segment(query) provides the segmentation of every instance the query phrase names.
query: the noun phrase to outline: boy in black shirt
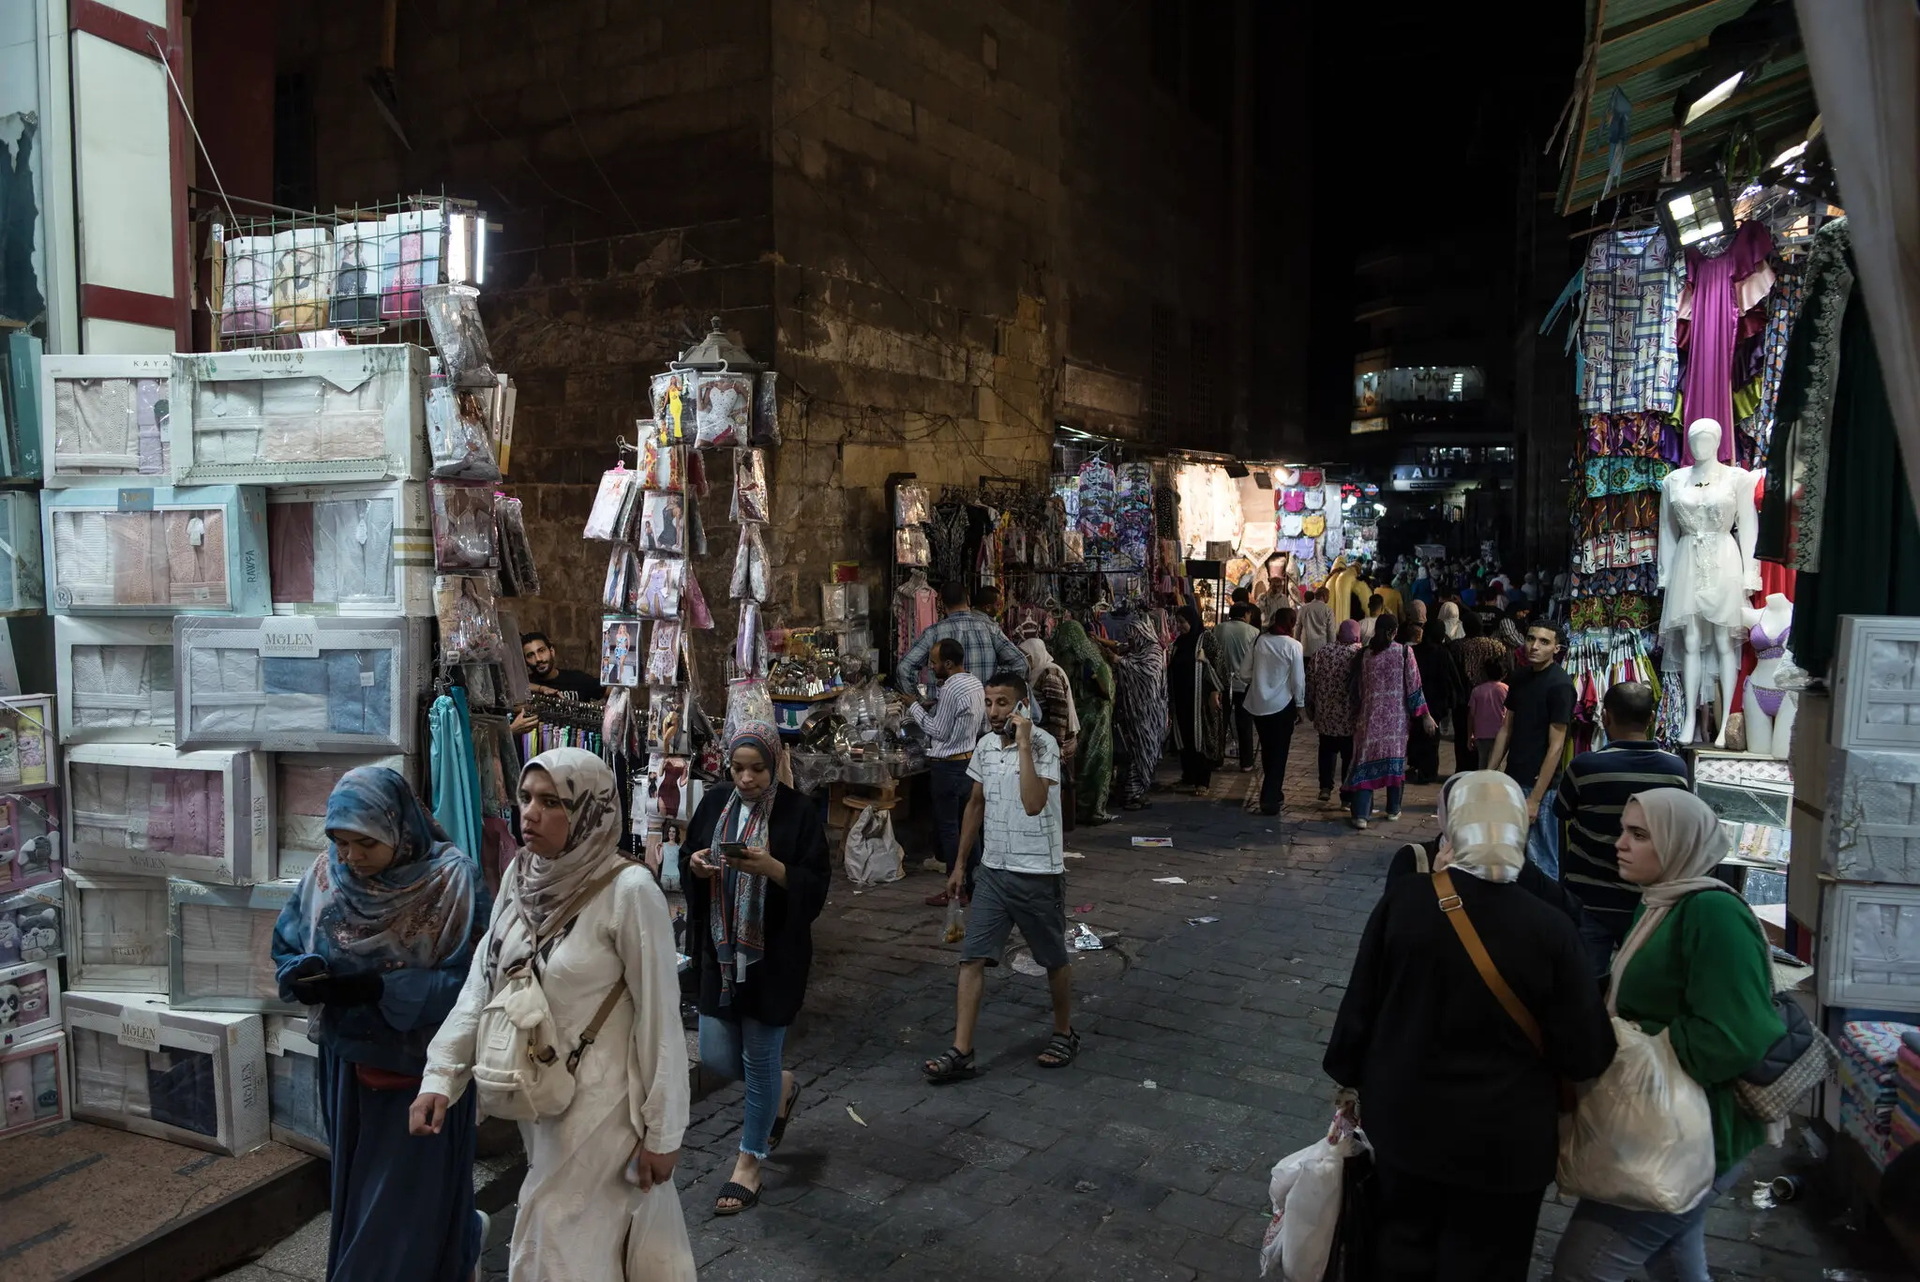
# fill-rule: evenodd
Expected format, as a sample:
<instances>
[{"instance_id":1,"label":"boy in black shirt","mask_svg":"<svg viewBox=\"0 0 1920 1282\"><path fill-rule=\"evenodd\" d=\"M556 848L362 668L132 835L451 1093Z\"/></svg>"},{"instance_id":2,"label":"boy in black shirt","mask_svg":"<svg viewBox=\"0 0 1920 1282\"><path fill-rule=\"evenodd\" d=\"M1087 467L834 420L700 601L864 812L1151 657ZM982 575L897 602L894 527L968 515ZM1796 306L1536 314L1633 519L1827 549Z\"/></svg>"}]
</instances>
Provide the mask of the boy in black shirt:
<instances>
[{"instance_id":1,"label":"boy in black shirt","mask_svg":"<svg viewBox=\"0 0 1920 1282\"><path fill-rule=\"evenodd\" d=\"M1559 877L1558 825L1553 816L1553 802L1575 698L1575 688L1567 672L1555 661L1564 639L1557 623L1543 619L1530 624L1524 637L1527 666L1510 678L1504 722L1494 744L1490 769L1503 770L1528 792L1529 832L1526 857L1554 879Z\"/></svg>"}]
</instances>

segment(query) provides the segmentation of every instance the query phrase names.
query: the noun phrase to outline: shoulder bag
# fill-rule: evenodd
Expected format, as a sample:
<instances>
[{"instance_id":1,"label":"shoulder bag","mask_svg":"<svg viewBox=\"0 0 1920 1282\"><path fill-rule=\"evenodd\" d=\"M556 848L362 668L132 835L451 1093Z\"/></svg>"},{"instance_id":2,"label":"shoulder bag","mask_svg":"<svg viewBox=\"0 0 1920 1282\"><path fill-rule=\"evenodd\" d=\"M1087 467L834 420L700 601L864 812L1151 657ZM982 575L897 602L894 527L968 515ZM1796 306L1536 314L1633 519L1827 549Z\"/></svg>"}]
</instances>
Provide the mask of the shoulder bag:
<instances>
[{"instance_id":1,"label":"shoulder bag","mask_svg":"<svg viewBox=\"0 0 1920 1282\"><path fill-rule=\"evenodd\" d=\"M596 1038L626 989L624 976L611 986L571 1052L562 1059L557 1048L560 1037L537 968L541 952L564 933L626 867L621 864L587 887L576 908L562 920L548 922L546 930L535 929L520 900L517 876L512 890L514 908L533 943L527 957L499 976L477 1019L472 1076L482 1114L520 1122L555 1118L569 1107L576 1087L575 1071L583 1054Z\"/></svg>"}]
</instances>

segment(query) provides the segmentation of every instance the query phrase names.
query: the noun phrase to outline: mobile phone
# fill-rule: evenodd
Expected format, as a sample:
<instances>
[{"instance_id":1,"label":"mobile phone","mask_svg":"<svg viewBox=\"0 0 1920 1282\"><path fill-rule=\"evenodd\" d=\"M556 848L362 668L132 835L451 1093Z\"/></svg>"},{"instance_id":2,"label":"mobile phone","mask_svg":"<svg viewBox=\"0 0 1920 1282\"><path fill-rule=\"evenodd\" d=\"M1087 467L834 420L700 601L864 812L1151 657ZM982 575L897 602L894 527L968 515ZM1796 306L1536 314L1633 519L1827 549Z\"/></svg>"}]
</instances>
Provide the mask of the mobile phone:
<instances>
[{"instance_id":1,"label":"mobile phone","mask_svg":"<svg viewBox=\"0 0 1920 1282\"><path fill-rule=\"evenodd\" d=\"M746 848L744 843L734 842L721 842L716 845L723 859L737 862L746 859Z\"/></svg>"}]
</instances>

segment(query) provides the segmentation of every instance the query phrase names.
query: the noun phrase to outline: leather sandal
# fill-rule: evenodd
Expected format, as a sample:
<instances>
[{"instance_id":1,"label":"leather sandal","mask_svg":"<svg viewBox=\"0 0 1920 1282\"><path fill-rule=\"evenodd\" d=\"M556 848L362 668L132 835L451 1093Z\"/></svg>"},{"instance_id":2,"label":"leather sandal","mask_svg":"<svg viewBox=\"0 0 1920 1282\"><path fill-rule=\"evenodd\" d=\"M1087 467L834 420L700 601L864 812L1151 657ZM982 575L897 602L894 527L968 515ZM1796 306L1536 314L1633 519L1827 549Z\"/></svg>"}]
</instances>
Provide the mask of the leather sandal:
<instances>
[{"instance_id":1,"label":"leather sandal","mask_svg":"<svg viewBox=\"0 0 1920 1282\"><path fill-rule=\"evenodd\" d=\"M756 1205L760 1195L758 1189L750 1189L738 1182L730 1181L723 1186L717 1196L714 1211L715 1216L727 1216L736 1215ZM730 1207L720 1203L731 1200L737 1204Z\"/></svg>"}]
</instances>

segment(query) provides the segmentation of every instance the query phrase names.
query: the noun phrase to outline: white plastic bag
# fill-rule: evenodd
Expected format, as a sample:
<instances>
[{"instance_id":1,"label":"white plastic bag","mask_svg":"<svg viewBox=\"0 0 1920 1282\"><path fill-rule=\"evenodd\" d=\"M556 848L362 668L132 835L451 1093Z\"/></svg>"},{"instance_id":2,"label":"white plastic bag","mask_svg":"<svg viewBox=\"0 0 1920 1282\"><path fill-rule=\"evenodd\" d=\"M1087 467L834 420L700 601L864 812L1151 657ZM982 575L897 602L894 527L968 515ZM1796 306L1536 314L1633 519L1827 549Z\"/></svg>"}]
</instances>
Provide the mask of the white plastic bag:
<instances>
[{"instance_id":1,"label":"white plastic bag","mask_svg":"<svg viewBox=\"0 0 1920 1282\"><path fill-rule=\"evenodd\" d=\"M1575 1113L1562 1119L1557 1181L1560 1192L1628 1209L1677 1214L1690 1210L1710 1189L1716 1172L1710 1108L1704 1090L1681 1067L1666 1031L1650 1037L1635 1024L1615 1016L1613 1024L1618 1049L1608 1070L1583 1093Z\"/></svg>"},{"instance_id":2,"label":"white plastic bag","mask_svg":"<svg viewBox=\"0 0 1920 1282\"><path fill-rule=\"evenodd\" d=\"M1280 1282L1322 1282L1335 1244L1342 1203L1345 1162L1366 1144L1363 1133L1356 1131L1336 1142L1324 1138L1280 1160L1271 1171L1270 1193L1273 1215L1261 1251L1261 1276L1266 1277L1277 1264Z\"/></svg>"},{"instance_id":3,"label":"white plastic bag","mask_svg":"<svg viewBox=\"0 0 1920 1282\"><path fill-rule=\"evenodd\" d=\"M694 1282L698 1275L677 1187L670 1181L642 1194L632 1218L627 1240L625 1276L631 1282Z\"/></svg>"},{"instance_id":4,"label":"white plastic bag","mask_svg":"<svg viewBox=\"0 0 1920 1282\"><path fill-rule=\"evenodd\" d=\"M863 809L850 828L845 839L845 864L848 879L858 886L878 885L902 879L903 852L894 835L889 811L870 806Z\"/></svg>"}]
</instances>

